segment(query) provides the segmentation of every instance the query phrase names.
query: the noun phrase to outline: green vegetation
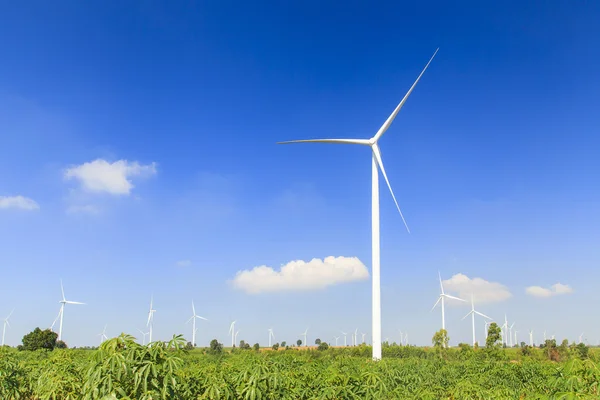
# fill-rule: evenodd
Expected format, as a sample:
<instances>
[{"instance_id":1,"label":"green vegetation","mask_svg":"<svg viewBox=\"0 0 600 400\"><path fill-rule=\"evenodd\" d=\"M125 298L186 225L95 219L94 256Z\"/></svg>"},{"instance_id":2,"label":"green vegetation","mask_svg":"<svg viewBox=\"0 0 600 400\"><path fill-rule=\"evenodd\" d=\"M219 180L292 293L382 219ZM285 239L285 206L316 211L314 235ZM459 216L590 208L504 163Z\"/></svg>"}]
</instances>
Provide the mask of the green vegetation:
<instances>
[{"instance_id":1,"label":"green vegetation","mask_svg":"<svg viewBox=\"0 0 600 400\"><path fill-rule=\"evenodd\" d=\"M410 346L383 345L383 361L370 361L371 347L364 345L342 348L330 348L322 341L318 350L291 347L284 351L256 351L247 346L226 351L217 340L212 340L210 348L190 350L182 336L175 336L167 343L157 342L144 346L137 344L132 336L124 335L105 341L98 350L65 349L21 351L6 347L0 349L0 399L50 400L141 399L361 399L507 399L511 398L554 399L562 398L599 399L600 368L598 352L583 345L563 343L558 347L555 341L547 341L541 348L523 347L503 349L492 343L481 349L462 344L457 348L444 348L444 334L436 340L437 348L422 348Z\"/></svg>"}]
</instances>

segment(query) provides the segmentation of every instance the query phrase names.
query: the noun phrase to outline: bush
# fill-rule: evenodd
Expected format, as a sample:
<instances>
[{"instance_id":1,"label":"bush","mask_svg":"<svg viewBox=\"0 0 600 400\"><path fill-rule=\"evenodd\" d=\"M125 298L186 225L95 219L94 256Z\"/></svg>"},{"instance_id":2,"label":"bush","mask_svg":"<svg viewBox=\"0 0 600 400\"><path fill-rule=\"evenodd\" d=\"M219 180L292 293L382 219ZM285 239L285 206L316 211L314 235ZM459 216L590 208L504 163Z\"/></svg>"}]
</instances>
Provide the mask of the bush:
<instances>
[{"instance_id":1,"label":"bush","mask_svg":"<svg viewBox=\"0 0 600 400\"><path fill-rule=\"evenodd\" d=\"M318 346L318 350L320 351L324 351L328 349L329 347L329 345L325 342L320 342Z\"/></svg>"}]
</instances>

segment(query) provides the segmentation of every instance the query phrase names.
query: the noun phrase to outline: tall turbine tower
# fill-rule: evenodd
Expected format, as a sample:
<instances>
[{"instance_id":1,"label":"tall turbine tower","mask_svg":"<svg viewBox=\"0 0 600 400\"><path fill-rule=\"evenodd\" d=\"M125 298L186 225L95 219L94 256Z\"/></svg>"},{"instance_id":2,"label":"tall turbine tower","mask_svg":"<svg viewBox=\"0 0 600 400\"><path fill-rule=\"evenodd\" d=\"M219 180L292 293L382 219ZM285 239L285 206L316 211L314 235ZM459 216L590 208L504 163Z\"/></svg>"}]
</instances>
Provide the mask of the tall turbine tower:
<instances>
[{"instance_id":1,"label":"tall turbine tower","mask_svg":"<svg viewBox=\"0 0 600 400\"><path fill-rule=\"evenodd\" d=\"M235 320L231 323L228 334L231 334L232 346L231 345L232 349L235 345L235 325L236 321Z\"/></svg>"},{"instance_id":2,"label":"tall turbine tower","mask_svg":"<svg viewBox=\"0 0 600 400\"><path fill-rule=\"evenodd\" d=\"M335 342L336 343L335 345L337 348L338 344L338 341L340 337L338 336L334 336Z\"/></svg>"},{"instance_id":3,"label":"tall turbine tower","mask_svg":"<svg viewBox=\"0 0 600 400\"><path fill-rule=\"evenodd\" d=\"M348 346L347 345L347 333L342 331L343 332L341 332L344 337L344 347Z\"/></svg>"},{"instance_id":4,"label":"tall turbine tower","mask_svg":"<svg viewBox=\"0 0 600 400\"><path fill-rule=\"evenodd\" d=\"M190 318L186 323L188 323L192 321L193 328L192 341L192 345L195 346L196 344L196 331L197 333L196 324L196 319L201 319L207 321L209 320L196 314L195 309L194 303L192 300L192 306L193 314Z\"/></svg>"},{"instance_id":5,"label":"tall turbine tower","mask_svg":"<svg viewBox=\"0 0 600 400\"><path fill-rule=\"evenodd\" d=\"M372 153L372 343L373 347L372 352L372 357L375 361L381 359L381 307L380 284L380 249L379 182L379 169L380 169L403 221L408 231L410 232L391 187L383 165L381 155L378 144L379 140L388 129L412 92L420 79L437 53L437 49L434 54L408 91L404 97L391 114L373 137L369 139L315 139L280 142L280 144L299 143L305 143L309 142L316 143L352 144L369 146Z\"/></svg>"},{"instance_id":6,"label":"tall turbine tower","mask_svg":"<svg viewBox=\"0 0 600 400\"><path fill-rule=\"evenodd\" d=\"M60 315L59 332L57 340L62 340L62 329L63 325L64 309L66 304L80 305L84 305L85 303L66 300L63 287L62 280L60 281L61 285L61 288L62 298L63 299L58 302L61 304L59 314Z\"/></svg>"},{"instance_id":7,"label":"tall turbine tower","mask_svg":"<svg viewBox=\"0 0 600 400\"><path fill-rule=\"evenodd\" d=\"M474 348L476 342L475 331L475 314L479 315L483 317L491 320L491 318L479 312L474 309L474 303L473 296L471 293L471 300L472 308L470 312L466 315L463 318L463 320L470 315L471 315L472 321L472 328L473 342L473 346Z\"/></svg>"},{"instance_id":8,"label":"tall turbine tower","mask_svg":"<svg viewBox=\"0 0 600 400\"><path fill-rule=\"evenodd\" d=\"M442 329L446 330L445 329L445 298L457 300L464 302L466 300L446 294L445 294L444 290L443 285L439 271L438 272L439 280L440 284L441 292L436 302L432 308L430 312L433 311L440 301L441 301L442 320Z\"/></svg>"},{"instance_id":9,"label":"tall turbine tower","mask_svg":"<svg viewBox=\"0 0 600 400\"><path fill-rule=\"evenodd\" d=\"M6 327L9 326L10 328L9 319L14 311L14 308L5 319L4 318L3 325L2 342L2 346L6 345L5 344L5 339Z\"/></svg>"},{"instance_id":10,"label":"tall turbine tower","mask_svg":"<svg viewBox=\"0 0 600 400\"><path fill-rule=\"evenodd\" d=\"M148 314L147 327L149 328L149 332L148 333L149 337L148 344L152 343L153 325L155 309L153 309L153 296L151 296L151 300L150 307Z\"/></svg>"}]
</instances>

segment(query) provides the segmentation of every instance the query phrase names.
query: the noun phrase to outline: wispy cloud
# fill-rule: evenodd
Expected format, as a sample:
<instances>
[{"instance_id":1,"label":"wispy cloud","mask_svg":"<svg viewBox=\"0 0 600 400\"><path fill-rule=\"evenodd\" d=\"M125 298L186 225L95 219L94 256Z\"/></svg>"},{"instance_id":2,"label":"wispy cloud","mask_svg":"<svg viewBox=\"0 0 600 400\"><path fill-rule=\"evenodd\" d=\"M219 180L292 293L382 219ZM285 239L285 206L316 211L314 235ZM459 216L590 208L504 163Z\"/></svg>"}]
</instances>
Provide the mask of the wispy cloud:
<instances>
[{"instance_id":1,"label":"wispy cloud","mask_svg":"<svg viewBox=\"0 0 600 400\"><path fill-rule=\"evenodd\" d=\"M531 286L526 288L526 293L531 296L545 298L554 296L558 295L569 294L573 292L573 289L569 285L565 285L560 283L555 283L557 284L551 285L548 289L540 286Z\"/></svg>"},{"instance_id":2,"label":"wispy cloud","mask_svg":"<svg viewBox=\"0 0 600 400\"><path fill-rule=\"evenodd\" d=\"M23 196L17 195L19 196L6 197L8 196L0 196L0 209L18 209L30 211L39 210L39 206L38 203L31 199Z\"/></svg>"},{"instance_id":3,"label":"wispy cloud","mask_svg":"<svg viewBox=\"0 0 600 400\"><path fill-rule=\"evenodd\" d=\"M177 261L176 265L179 267L188 267L192 265L192 264L191 260L179 260L181 261Z\"/></svg>"},{"instance_id":4,"label":"wispy cloud","mask_svg":"<svg viewBox=\"0 0 600 400\"><path fill-rule=\"evenodd\" d=\"M96 160L79 165L67 168L64 172L64 178L68 180L74 179L78 181L83 189L89 192L105 192L114 195L129 195L134 186L130 179L133 177L139 177L150 176L156 174L156 163L145 165L125 160L121 160L111 163L103 159L96 159Z\"/></svg>"},{"instance_id":5,"label":"wispy cloud","mask_svg":"<svg viewBox=\"0 0 600 400\"><path fill-rule=\"evenodd\" d=\"M369 273L364 264L356 257L339 257L329 256L322 260L315 258L308 262L300 260L290 262L282 266L279 271L265 265L256 267L251 270L239 271L232 281L233 286L238 289L250 294L256 294L266 292L296 291L320 289L336 284L369 279Z\"/></svg>"},{"instance_id":6,"label":"wispy cloud","mask_svg":"<svg viewBox=\"0 0 600 400\"><path fill-rule=\"evenodd\" d=\"M452 276L450 279L442 281L444 286L445 291L457 292L460 297L466 300L469 300L472 293L476 303L491 303L500 302L506 300L512 296L508 288L500 283L494 282L490 282L481 278L471 278L461 273L459 273Z\"/></svg>"}]
</instances>

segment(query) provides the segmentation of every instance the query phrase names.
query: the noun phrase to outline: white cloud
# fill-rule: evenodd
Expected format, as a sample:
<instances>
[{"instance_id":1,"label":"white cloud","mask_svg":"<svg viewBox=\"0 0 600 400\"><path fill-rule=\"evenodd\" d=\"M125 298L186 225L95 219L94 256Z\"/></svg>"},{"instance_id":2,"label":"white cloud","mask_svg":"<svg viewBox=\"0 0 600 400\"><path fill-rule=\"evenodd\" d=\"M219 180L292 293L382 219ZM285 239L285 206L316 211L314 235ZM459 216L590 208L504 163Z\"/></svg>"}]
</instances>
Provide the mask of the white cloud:
<instances>
[{"instance_id":1,"label":"white cloud","mask_svg":"<svg viewBox=\"0 0 600 400\"><path fill-rule=\"evenodd\" d=\"M177 262L176 265L180 267L187 267L191 266L192 263L191 260L181 260Z\"/></svg>"},{"instance_id":2,"label":"white cloud","mask_svg":"<svg viewBox=\"0 0 600 400\"><path fill-rule=\"evenodd\" d=\"M322 289L328 286L341 283L369 279L369 273L364 264L356 257L339 257L329 256L323 260L315 258L308 262L300 260L292 261L281 267L279 271L265 265L256 267L251 270L238 271L232 283L235 288L250 294L256 294L264 292L292 291Z\"/></svg>"},{"instance_id":3,"label":"white cloud","mask_svg":"<svg viewBox=\"0 0 600 400\"><path fill-rule=\"evenodd\" d=\"M573 289L569 285L565 285L560 283L556 283L549 288L545 288L540 286L531 286L526 288L526 293L532 296L537 297L549 297L564 294L568 294L573 292Z\"/></svg>"},{"instance_id":4,"label":"white cloud","mask_svg":"<svg viewBox=\"0 0 600 400\"><path fill-rule=\"evenodd\" d=\"M4 196L0 196L0 209L6 209L13 208L31 211L33 210L37 210L40 208L37 202L29 198L19 195L17 196L8 197Z\"/></svg>"},{"instance_id":5,"label":"white cloud","mask_svg":"<svg viewBox=\"0 0 600 400\"><path fill-rule=\"evenodd\" d=\"M94 205L73 205L69 207L68 207L66 211L69 214L92 214L94 215L99 214L100 210Z\"/></svg>"},{"instance_id":6,"label":"white cloud","mask_svg":"<svg viewBox=\"0 0 600 400\"><path fill-rule=\"evenodd\" d=\"M453 275L449 280L443 280L443 283L445 291L454 292L458 292L458 297L462 298L469 301L472 293L476 303L492 303L504 301L511 297L512 295L506 286L496 282L490 282L480 278L471 278L461 273Z\"/></svg>"},{"instance_id":7,"label":"white cloud","mask_svg":"<svg viewBox=\"0 0 600 400\"><path fill-rule=\"evenodd\" d=\"M154 175L156 172L156 163L152 163L147 165L142 165L137 162L130 162L126 160L121 160L111 163L101 159L96 160L68 168L64 172L64 179L74 179L78 180L84 189L91 192L105 192L116 195L129 195L134 186L130 178L136 176L143 176Z\"/></svg>"}]
</instances>

